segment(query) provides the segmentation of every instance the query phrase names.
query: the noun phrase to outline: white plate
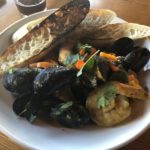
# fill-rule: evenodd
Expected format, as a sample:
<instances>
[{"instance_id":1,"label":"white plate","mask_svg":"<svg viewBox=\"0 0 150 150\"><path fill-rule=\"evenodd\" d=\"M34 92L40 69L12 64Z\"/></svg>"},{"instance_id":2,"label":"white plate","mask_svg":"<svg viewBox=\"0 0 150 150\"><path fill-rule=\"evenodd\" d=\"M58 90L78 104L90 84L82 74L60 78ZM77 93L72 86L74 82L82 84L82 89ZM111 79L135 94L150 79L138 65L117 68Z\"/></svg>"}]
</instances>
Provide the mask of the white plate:
<instances>
[{"instance_id":1,"label":"white plate","mask_svg":"<svg viewBox=\"0 0 150 150\"><path fill-rule=\"evenodd\" d=\"M136 103L133 103L133 111L131 116L126 122L114 127L108 128L103 128L94 126L90 126L80 129L69 129L60 127L56 127L49 124L43 123L45 122L40 121L36 124L31 124L24 119L19 118L13 113L12 108L12 102L13 104L12 96L5 90L0 83L0 130L17 142L32 149L49 150L101 150L112 149L117 148L125 144L139 136L150 124L150 101L136 101ZM37 18L43 16L50 14L54 10L50 10L36 14L18 21L9 27L0 34L0 52L10 44L11 35L20 27L29 21ZM141 74L144 82L150 90L150 72L146 72ZM150 48L150 41L145 41L141 43L147 47ZM120 22L120 19L117 18L113 21Z\"/></svg>"}]
</instances>

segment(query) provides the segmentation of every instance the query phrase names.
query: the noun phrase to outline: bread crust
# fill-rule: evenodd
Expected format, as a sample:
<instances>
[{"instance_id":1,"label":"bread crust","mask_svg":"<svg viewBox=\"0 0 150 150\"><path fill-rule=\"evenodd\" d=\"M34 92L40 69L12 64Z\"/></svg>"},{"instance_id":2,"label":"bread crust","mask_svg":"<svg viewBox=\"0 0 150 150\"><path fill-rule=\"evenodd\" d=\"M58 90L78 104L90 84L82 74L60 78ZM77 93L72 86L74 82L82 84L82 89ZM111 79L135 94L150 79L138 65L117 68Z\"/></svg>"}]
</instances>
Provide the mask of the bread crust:
<instances>
[{"instance_id":1,"label":"bread crust","mask_svg":"<svg viewBox=\"0 0 150 150\"><path fill-rule=\"evenodd\" d=\"M115 40L117 40L122 37L128 37L134 40L145 38L150 36L150 27L143 25L132 23L118 23L114 24L109 24L106 26L101 28L101 27L94 32L92 36L88 35L82 41L86 43L88 43L92 45L97 47L101 47L103 46L112 44Z\"/></svg>"}]
</instances>

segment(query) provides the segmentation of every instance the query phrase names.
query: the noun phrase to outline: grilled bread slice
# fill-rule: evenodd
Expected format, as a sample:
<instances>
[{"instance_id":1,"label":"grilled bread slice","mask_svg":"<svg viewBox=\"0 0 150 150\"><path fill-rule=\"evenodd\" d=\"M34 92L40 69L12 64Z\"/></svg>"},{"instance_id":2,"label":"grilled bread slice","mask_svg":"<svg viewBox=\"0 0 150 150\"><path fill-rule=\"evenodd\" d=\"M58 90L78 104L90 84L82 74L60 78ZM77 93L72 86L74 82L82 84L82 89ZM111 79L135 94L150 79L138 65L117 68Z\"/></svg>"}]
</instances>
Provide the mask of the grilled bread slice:
<instances>
[{"instance_id":1,"label":"grilled bread slice","mask_svg":"<svg viewBox=\"0 0 150 150\"><path fill-rule=\"evenodd\" d=\"M86 17L76 29L74 32L72 32L69 38L79 39L82 38L86 37L87 35L92 36L92 34L100 28L101 28L111 23L112 20L116 17L116 13L110 10L104 9L91 9Z\"/></svg>"},{"instance_id":2,"label":"grilled bread slice","mask_svg":"<svg viewBox=\"0 0 150 150\"><path fill-rule=\"evenodd\" d=\"M72 36L72 37L79 36L77 37L85 36L90 33L90 35L92 31L93 32L100 27L102 27L108 24L116 17L116 13L110 10L104 9L90 9L90 10L86 17L76 29L73 33ZM13 43L20 39L20 38L28 32L32 30L32 29L46 18L47 17L42 17L28 23L23 26L13 34L12 39L12 41ZM20 34L21 33L23 34Z\"/></svg>"},{"instance_id":3,"label":"grilled bread slice","mask_svg":"<svg viewBox=\"0 0 150 150\"><path fill-rule=\"evenodd\" d=\"M60 43L61 39L65 38L67 34L74 30L77 25L84 19L89 10L89 8L90 4L88 0L76 0L68 3L59 9L49 16L37 26L34 28L22 38L5 50L0 56L0 74L4 73L4 72L10 68L17 66L24 66L30 63L35 60L37 60L48 53L50 51L59 43Z\"/></svg>"},{"instance_id":4,"label":"grilled bread slice","mask_svg":"<svg viewBox=\"0 0 150 150\"><path fill-rule=\"evenodd\" d=\"M97 47L105 46L106 45L111 44L116 40L122 37L128 37L134 40L143 38L148 37L150 36L150 27L133 23L118 23L116 24L110 24L102 28L101 27L97 30L94 32L92 36L90 35L83 39L83 41Z\"/></svg>"}]
</instances>

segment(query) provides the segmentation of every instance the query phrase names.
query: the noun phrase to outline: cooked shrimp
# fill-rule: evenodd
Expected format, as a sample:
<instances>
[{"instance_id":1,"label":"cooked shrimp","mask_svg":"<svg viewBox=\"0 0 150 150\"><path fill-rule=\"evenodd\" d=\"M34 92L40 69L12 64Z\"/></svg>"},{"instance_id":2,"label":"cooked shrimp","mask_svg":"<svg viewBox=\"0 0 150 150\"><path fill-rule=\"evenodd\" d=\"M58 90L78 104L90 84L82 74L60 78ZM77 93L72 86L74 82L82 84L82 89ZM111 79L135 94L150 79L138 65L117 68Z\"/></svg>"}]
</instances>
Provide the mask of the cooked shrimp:
<instances>
[{"instance_id":1,"label":"cooked shrimp","mask_svg":"<svg viewBox=\"0 0 150 150\"><path fill-rule=\"evenodd\" d=\"M111 100L107 106L103 108L98 108L97 105L97 98L99 94L100 90L101 89L97 89L97 90L91 93L86 102L86 106L89 111L91 118L97 125L102 126L112 126L117 124L123 121L127 118L128 118L131 113L131 108L127 97L120 95L116 96L116 98Z\"/></svg>"}]
</instances>

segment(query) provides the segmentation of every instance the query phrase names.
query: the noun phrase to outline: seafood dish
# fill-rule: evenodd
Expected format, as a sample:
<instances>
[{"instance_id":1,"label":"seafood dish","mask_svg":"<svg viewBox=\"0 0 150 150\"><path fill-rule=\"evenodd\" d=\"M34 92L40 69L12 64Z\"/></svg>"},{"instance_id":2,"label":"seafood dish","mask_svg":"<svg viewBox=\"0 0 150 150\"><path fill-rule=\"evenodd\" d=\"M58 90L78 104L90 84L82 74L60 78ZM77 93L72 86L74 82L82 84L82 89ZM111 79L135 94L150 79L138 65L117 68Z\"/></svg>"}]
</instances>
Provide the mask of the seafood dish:
<instances>
[{"instance_id":1,"label":"seafood dish","mask_svg":"<svg viewBox=\"0 0 150 150\"><path fill-rule=\"evenodd\" d=\"M108 20L107 21L96 22L91 25L88 15L93 13L97 10L90 10L90 4L88 0L76 0L68 3L47 17L42 19L42 22L35 26L27 33L22 37L16 41L0 55L0 71L1 73L3 86L13 95L14 99L12 109L15 114L26 119L33 124L36 119L41 119L43 116L51 122L55 122L65 127L72 128L80 128L90 124L94 124L103 127L108 127L117 125L126 121L132 114L133 107L132 106L132 101L149 100L150 97L146 88L142 86L138 78L138 74L148 62L150 58L150 51L144 47L136 46L135 39L143 38L148 36L150 28L140 25L146 30L145 34L141 33L141 36L137 36L124 34L114 38L109 38L106 43L107 35L106 38L100 32L106 30L108 26L112 26ZM109 12L112 16L109 18L115 17L115 13ZM100 16L98 20L102 20Z\"/></svg>"}]
</instances>

